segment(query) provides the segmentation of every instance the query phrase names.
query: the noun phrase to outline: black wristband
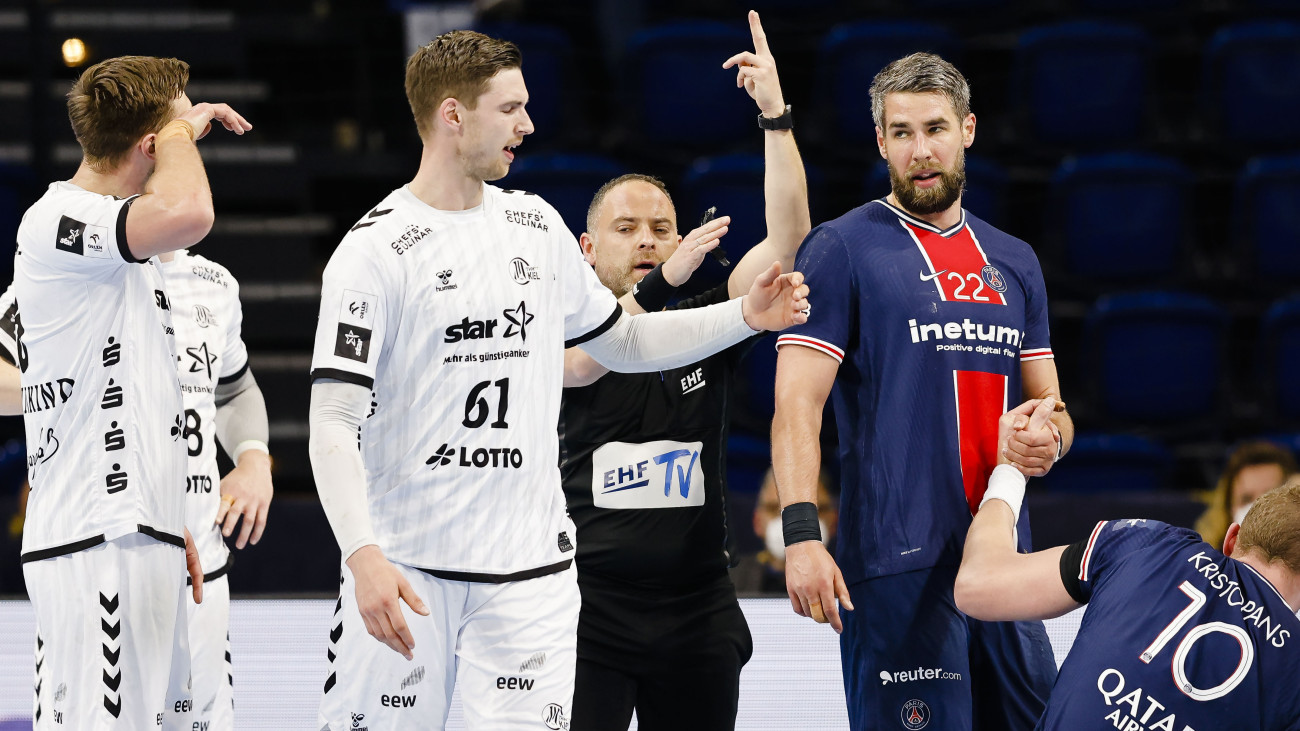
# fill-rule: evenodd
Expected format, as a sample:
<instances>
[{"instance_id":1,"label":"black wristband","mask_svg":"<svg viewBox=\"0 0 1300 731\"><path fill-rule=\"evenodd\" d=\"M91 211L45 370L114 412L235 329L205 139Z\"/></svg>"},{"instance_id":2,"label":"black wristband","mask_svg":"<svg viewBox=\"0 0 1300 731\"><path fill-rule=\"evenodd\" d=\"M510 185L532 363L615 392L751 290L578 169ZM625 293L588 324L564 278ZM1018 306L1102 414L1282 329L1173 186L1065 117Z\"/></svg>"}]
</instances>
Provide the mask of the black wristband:
<instances>
[{"instance_id":1,"label":"black wristband","mask_svg":"<svg viewBox=\"0 0 1300 731\"><path fill-rule=\"evenodd\" d=\"M784 543L787 546L811 540L820 541L822 537L819 523L817 506L811 502L793 503L783 508L781 515L782 519Z\"/></svg>"},{"instance_id":2,"label":"black wristband","mask_svg":"<svg viewBox=\"0 0 1300 731\"><path fill-rule=\"evenodd\" d=\"M677 288L668 283L662 272L662 263L653 269L638 283L634 285L632 292L634 298L639 306L647 312L655 312L663 309L675 293Z\"/></svg>"},{"instance_id":3,"label":"black wristband","mask_svg":"<svg viewBox=\"0 0 1300 731\"><path fill-rule=\"evenodd\" d=\"M761 113L758 116L757 122L760 129L767 131L788 130L793 128L793 119L792 106L787 103L782 114L776 117L767 117Z\"/></svg>"}]
</instances>

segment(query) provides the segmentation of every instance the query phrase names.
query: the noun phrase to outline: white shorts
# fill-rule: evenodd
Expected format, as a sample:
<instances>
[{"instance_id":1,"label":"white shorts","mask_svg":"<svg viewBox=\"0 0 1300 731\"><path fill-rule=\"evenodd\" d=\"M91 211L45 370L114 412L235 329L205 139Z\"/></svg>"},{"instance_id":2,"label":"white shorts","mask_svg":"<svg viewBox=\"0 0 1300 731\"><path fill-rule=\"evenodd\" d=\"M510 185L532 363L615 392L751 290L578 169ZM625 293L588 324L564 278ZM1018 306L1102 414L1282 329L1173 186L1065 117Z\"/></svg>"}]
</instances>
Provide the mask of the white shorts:
<instances>
[{"instance_id":1,"label":"white shorts","mask_svg":"<svg viewBox=\"0 0 1300 731\"><path fill-rule=\"evenodd\" d=\"M368 634L356 605L354 580L346 565L330 633L329 664L319 718L320 731L444 729L454 685L459 682L467 727L480 731L532 729L568 729L576 666L576 634L580 603L575 569L528 580L499 584L473 583L440 579L400 564L398 568L431 610L430 617L422 617L401 604L415 643L411 662Z\"/></svg>"},{"instance_id":2,"label":"white shorts","mask_svg":"<svg viewBox=\"0 0 1300 731\"><path fill-rule=\"evenodd\" d=\"M229 637L230 597L228 579L223 575L203 584L203 603L195 605L191 594L187 591L188 629L193 685L194 711L192 715L192 728L204 731L234 731L232 670Z\"/></svg>"},{"instance_id":3,"label":"white shorts","mask_svg":"<svg viewBox=\"0 0 1300 731\"><path fill-rule=\"evenodd\" d=\"M190 731L189 649L186 629L185 560L182 549L136 533L82 551L24 564L24 575L37 620L34 729L115 729L138 731L157 728Z\"/></svg>"}]
</instances>

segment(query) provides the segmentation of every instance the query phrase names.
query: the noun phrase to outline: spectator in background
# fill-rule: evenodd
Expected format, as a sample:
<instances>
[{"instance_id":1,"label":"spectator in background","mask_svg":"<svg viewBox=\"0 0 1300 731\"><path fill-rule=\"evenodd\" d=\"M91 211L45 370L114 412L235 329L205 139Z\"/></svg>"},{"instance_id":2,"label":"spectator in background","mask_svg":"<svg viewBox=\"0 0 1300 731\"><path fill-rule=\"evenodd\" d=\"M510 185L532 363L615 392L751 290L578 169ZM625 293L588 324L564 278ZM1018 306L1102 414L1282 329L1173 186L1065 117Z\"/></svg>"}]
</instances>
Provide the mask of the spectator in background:
<instances>
[{"instance_id":1,"label":"spectator in background","mask_svg":"<svg viewBox=\"0 0 1300 731\"><path fill-rule=\"evenodd\" d=\"M1226 467L1215 488L1207 497L1208 508L1198 520L1195 527L1205 541L1213 546L1221 546L1230 524L1240 523L1252 504L1263 494L1279 486L1290 476L1300 470L1292 452L1284 447L1268 441L1253 441L1241 444L1231 453Z\"/></svg>"},{"instance_id":2,"label":"spectator in background","mask_svg":"<svg viewBox=\"0 0 1300 731\"><path fill-rule=\"evenodd\" d=\"M731 570L731 577L738 594L762 594L785 595L785 552L781 516L781 508L774 475L770 467L764 478L755 507L753 519L753 531L764 543L764 549L756 554L742 556L737 566ZM832 496L828 488L833 481L824 470L819 477L818 494L818 519L823 544L829 544L834 538L838 522L838 499Z\"/></svg>"}]
</instances>

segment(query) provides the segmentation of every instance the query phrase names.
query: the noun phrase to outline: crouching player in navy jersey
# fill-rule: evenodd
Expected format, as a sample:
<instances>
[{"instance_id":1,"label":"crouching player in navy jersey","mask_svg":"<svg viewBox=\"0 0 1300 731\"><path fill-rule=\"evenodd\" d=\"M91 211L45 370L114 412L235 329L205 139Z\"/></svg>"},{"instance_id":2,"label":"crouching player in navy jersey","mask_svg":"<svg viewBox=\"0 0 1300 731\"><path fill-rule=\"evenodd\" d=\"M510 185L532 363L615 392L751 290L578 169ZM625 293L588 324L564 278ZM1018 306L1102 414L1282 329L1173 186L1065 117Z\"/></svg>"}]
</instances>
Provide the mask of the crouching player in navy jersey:
<instances>
[{"instance_id":1,"label":"crouching player in navy jersey","mask_svg":"<svg viewBox=\"0 0 1300 731\"><path fill-rule=\"evenodd\" d=\"M1195 531L1145 519L1101 521L1086 540L1026 555L1016 552L1013 529L1024 493L1025 475L1002 459L969 532L955 591L957 605L971 616L990 621L1051 618L1088 604L1071 651L1065 660L1038 729L1070 731L1117 729L1124 731L1289 731L1300 729L1300 695L1294 691L1300 668L1300 623L1294 612L1300 604L1300 477L1262 496L1239 524L1230 525L1221 552L1201 540ZM1003 417L1000 427L1002 441L1018 429L1042 424L1050 412L1050 398L1039 404L1024 404Z\"/></svg>"},{"instance_id":2,"label":"crouching player in navy jersey","mask_svg":"<svg viewBox=\"0 0 1300 731\"><path fill-rule=\"evenodd\" d=\"M1033 249L962 210L964 151L975 139L968 84L957 69L936 55L915 54L890 63L873 81L871 91L878 146L889 167L892 193L815 228L801 246L796 265L819 295L807 322L780 336L772 451L787 549L786 580L794 611L842 629L841 654L850 722L853 730L929 728L1028 731L1041 715L1056 669L1042 623L992 624L967 619L953 605L952 589L966 531L996 463L998 418L1020 399L1060 395L1049 337L1046 291ZM816 508L822 410L833 389L842 481L837 557L833 560L820 541ZM1063 411L1035 430L1020 430L1006 447L1016 463L1042 475L1069 446L1074 427ZM934 671L916 680L881 682L918 667ZM1019 537L1028 551L1028 519L1021 522Z\"/></svg>"}]
</instances>

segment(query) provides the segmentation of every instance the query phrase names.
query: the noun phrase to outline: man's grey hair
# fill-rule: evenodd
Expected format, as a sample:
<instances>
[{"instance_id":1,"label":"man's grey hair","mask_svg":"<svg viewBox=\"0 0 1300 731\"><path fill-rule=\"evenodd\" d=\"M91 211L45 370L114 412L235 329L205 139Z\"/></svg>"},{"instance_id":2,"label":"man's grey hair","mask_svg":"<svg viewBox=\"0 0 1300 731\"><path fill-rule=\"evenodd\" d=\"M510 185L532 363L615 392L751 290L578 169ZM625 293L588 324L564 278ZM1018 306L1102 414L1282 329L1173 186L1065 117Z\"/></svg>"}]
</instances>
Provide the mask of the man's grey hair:
<instances>
[{"instance_id":1,"label":"man's grey hair","mask_svg":"<svg viewBox=\"0 0 1300 731\"><path fill-rule=\"evenodd\" d=\"M952 64L937 55L929 53L913 53L890 63L876 75L870 87L873 119L876 126L884 130L885 97L892 93L917 93L936 92L945 94L957 115L959 124L970 112L970 89L967 80Z\"/></svg>"}]
</instances>

